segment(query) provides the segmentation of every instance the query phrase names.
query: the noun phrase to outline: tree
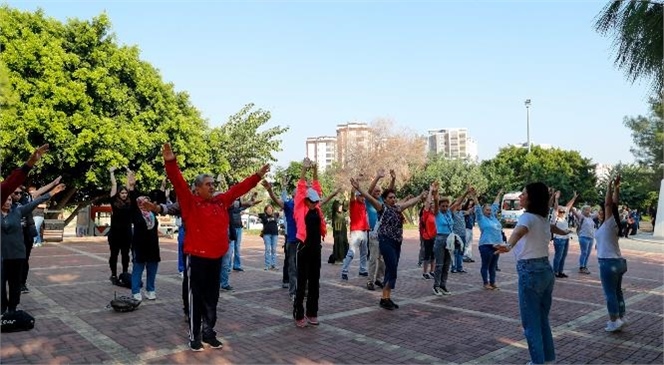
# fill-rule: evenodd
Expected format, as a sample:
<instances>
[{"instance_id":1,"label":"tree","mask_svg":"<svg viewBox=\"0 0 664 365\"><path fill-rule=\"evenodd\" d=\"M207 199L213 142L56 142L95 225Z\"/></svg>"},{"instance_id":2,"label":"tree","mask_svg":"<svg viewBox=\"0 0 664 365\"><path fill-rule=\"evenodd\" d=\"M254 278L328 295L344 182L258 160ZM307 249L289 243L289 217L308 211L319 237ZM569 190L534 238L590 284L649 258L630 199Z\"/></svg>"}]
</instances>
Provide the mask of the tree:
<instances>
[{"instance_id":1,"label":"tree","mask_svg":"<svg viewBox=\"0 0 664 365\"><path fill-rule=\"evenodd\" d=\"M506 191L513 190L521 190L526 184L539 181L561 191L562 196L572 196L574 191L580 193L577 202L597 202L599 198L596 189L596 177L594 171L594 166L589 159L583 157L576 151L569 151L558 149L544 149L538 146L533 147L530 154L526 149L514 146L501 149L494 159L485 162L481 165L483 173L489 180L488 196L490 197L496 194L499 189L503 187Z\"/></svg>"},{"instance_id":2,"label":"tree","mask_svg":"<svg viewBox=\"0 0 664 365\"><path fill-rule=\"evenodd\" d=\"M272 127L259 132L260 128L264 127L270 120L270 113L261 109L253 110L254 104L248 104L237 113L231 116L227 123L211 130L209 137L209 144L213 152L211 164L215 174L221 174L227 185L242 179L258 170L265 163L277 161L272 154L281 150L281 140L277 138L287 131L289 127Z\"/></svg>"},{"instance_id":3,"label":"tree","mask_svg":"<svg viewBox=\"0 0 664 365\"><path fill-rule=\"evenodd\" d=\"M615 49L615 65L619 68L624 70L629 80L633 82L641 78L650 80L654 90L658 92L664 89L664 69L661 64L664 57L664 2L659 2L644 0L613 0L608 3L599 15L595 23L595 28L601 35L609 35L613 37L613 45Z\"/></svg>"},{"instance_id":4,"label":"tree","mask_svg":"<svg viewBox=\"0 0 664 365\"><path fill-rule=\"evenodd\" d=\"M441 155L430 156L423 168L415 168L410 178L400 191L403 196L415 196L429 189L431 183L438 181L441 196L448 196L454 199L463 193L469 185L475 187L478 192L483 192L487 190L488 184L487 178L483 174L479 165L467 161L455 159L449 159Z\"/></svg>"},{"instance_id":5,"label":"tree","mask_svg":"<svg viewBox=\"0 0 664 365\"><path fill-rule=\"evenodd\" d=\"M635 146L630 149L639 164L648 168L654 171L664 169L664 121L663 117L664 109L664 105L659 101L651 98L650 103L651 112L649 116L625 117L624 124L632 131L631 135ZM656 176L656 181L663 174L660 172L659 176Z\"/></svg>"}]
</instances>

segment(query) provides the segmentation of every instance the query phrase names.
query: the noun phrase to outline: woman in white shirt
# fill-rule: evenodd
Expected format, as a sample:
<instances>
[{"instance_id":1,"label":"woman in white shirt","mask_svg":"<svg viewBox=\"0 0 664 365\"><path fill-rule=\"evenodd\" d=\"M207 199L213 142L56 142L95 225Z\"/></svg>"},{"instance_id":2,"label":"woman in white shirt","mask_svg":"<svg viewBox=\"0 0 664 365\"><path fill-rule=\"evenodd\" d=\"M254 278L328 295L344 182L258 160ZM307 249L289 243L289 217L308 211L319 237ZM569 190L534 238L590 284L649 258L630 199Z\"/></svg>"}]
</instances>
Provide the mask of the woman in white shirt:
<instances>
[{"instance_id":1,"label":"woman in white shirt","mask_svg":"<svg viewBox=\"0 0 664 365\"><path fill-rule=\"evenodd\" d=\"M556 278L565 278L569 277L563 272L566 257L568 252L570 235L565 235L553 234L554 253L553 268ZM576 192L564 207L559 205L560 191L556 191L554 198L554 212L557 212L557 216L552 216L552 224L556 225L558 228L564 231L568 231L569 229L567 214L573 206L577 196Z\"/></svg>"},{"instance_id":2,"label":"woman in white shirt","mask_svg":"<svg viewBox=\"0 0 664 365\"><path fill-rule=\"evenodd\" d=\"M548 247L552 232L559 234L567 234L571 232L561 230L548 220L549 210L549 189L544 183L538 182L529 184L525 187L520 196L520 205L525 208L525 212L520 218L506 245L497 245L497 253L504 253L510 251L513 247L517 262L519 303L521 319L532 363L537 364L556 361L551 327L549 321L549 314L552 302L552 294L554 283L554 273L548 258Z\"/></svg>"},{"instance_id":3,"label":"woman in white shirt","mask_svg":"<svg viewBox=\"0 0 664 365\"><path fill-rule=\"evenodd\" d=\"M595 237L597 244L597 254L599 265L600 277L606 300L609 317L605 331L610 332L619 331L627 321L624 318L625 308L625 304L621 285L623 276L627 270L627 265L626 260L622 258L618 242L621 230L621 224L617 206L618 200L620 181L620 175L618 175L614 181L610 179L605 198L605 203L600 213L600 218L603 218L602 223L595 233Z\"/></svg>"}]
</instances>

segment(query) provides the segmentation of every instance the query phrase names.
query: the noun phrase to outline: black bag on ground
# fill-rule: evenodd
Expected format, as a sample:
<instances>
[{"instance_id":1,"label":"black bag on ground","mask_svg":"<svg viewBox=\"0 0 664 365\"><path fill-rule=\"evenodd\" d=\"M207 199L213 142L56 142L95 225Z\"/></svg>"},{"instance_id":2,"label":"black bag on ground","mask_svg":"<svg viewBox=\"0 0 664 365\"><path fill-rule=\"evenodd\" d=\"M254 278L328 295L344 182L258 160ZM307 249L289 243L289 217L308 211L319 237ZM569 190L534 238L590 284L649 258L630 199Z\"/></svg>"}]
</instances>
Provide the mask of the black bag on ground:
<instances>
[{"instance_id":1,"label":"black bag on ground","mask_svg":"<svg viewBox=\"0 0 664 365\"><path fill-rule=\"evenodd\" d=\"M135 299L127 296L123 296L117 297L117 294L114 299L110 302L107 308L112 308L118 312L130 312L135 310L141 303L141 301Z\"/></svg>"},{"instance_id":2,"label":"black bag on ground","mask_svg":"<svg viewBox=\"0 0 664 365\"><path fill-rule=\"evenodd\" d=\"M34 328L35 319L31 315L26 312L22 310L15 310L17 311L7 312L2 316L1 321L1 333L26 331L30 330Z\"/></svg>"}]
</instances>

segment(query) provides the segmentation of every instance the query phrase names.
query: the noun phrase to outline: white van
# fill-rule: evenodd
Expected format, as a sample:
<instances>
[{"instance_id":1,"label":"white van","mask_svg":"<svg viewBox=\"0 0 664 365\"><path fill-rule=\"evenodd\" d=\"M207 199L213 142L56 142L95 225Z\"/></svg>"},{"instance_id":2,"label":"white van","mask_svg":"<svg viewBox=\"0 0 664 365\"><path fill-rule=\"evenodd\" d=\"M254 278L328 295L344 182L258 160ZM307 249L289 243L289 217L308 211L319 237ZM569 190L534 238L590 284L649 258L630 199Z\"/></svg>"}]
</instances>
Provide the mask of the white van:
<instances>
[{"instance_id":1,"label":"white van","mask_svg":"<svg viewBox=\"0 0 664 365\"><path fill-rule=\"evenodd\" d=\"M519 197L521 194L521 192L511 192L503 195L501 206L501 216L500 220L503 226L512 228L515 227L519 217L523 214L525 210L521 206L519 201Z\"/></svg>"}]
</instances>

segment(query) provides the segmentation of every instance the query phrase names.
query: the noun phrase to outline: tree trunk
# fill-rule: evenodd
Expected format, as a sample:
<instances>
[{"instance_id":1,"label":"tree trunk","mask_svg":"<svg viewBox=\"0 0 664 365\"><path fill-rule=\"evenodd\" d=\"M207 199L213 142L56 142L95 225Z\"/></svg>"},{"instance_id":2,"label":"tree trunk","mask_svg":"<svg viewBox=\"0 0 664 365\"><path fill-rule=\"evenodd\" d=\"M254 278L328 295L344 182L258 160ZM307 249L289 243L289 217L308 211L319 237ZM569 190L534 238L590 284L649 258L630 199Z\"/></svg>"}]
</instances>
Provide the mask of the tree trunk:
<instances>
[{"instance_id":1,"label":"tree trunk","mask_svg":"<svg viewBox=\"0 0 664 365\"><path fill-rule=\"evenodd\" d=\"M85 207L96 202L97 201L106 197L106 195L102 195L83 202L80 202L74 210L65 220L65 226L69 224L77 215L80 210Z\"/></svg>"}]
</instances>

